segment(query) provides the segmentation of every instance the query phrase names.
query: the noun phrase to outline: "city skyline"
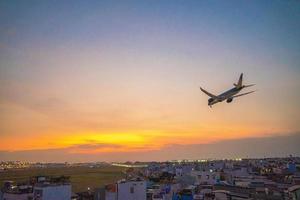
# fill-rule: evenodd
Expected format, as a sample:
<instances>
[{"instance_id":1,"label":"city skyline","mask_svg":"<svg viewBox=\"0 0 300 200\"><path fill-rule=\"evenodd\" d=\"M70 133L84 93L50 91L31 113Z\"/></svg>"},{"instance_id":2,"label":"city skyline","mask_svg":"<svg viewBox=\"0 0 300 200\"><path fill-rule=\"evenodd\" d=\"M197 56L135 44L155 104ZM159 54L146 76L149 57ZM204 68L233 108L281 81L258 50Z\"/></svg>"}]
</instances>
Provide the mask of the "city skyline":
<instances>
[{"instance_id":1,"label":"city skyline","mask_svg":"<svg viewBox=\"0 0 300 200\"><path fill-rule=\"evenodd\" d=\"M107 1L76 1L72 3L65 1L56 2L46 1L0 1L0 160L61 161L93 161L97 160L110 161L145 160L149 159L168 160L179 154L181 158L234 157L248 156L252 157L300 155L297 144L299 140L300 98L299 88L300 84L300 46L300 4L295 1L284 2L280 1L267 2L255 1L248 2L194 1L185 2L177 1L123 1L119 2ZM234 99L231 104L223 103L210 108L207 105L207 96L200 91L200 86L215 94L230 88L243 71L246 84L256 83L258 91L244 98ZM256 151L244 148L240 144L249 147L259 144ZM278 151L279 147L286 151Z\"/></svg>"}]
</instances>

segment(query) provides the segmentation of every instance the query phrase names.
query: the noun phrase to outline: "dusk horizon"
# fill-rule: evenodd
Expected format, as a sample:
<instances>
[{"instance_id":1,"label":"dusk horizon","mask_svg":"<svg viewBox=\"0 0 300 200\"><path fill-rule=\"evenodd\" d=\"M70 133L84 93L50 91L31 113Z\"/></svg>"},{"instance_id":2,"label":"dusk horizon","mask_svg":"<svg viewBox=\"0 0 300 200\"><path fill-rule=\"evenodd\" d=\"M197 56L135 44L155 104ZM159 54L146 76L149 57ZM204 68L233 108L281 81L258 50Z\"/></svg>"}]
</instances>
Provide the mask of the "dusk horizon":
<instances>
[{"instance_id":1,"label":"dusk horizon","mask_svg":"<svg viewBox=\"0 0 300 200\"><path fill-rule=\"evenodd\" d=\"M253 159L276 158L300 157L300 151L298 147L300 137L300 133L293 133L289 135L277 136L270 136L253 138L233 139L220 141L204 144L194 144L190 145L170 144L165 146L158 150L125 152L124 153L116 152L98 153L80 152L76 152L77 150L86 151L95 148L102 148L108 146L104 144L76 145L65 148L16 151L0 151L0 156L3 161L41 162L50 163L54 163L58 162L62 163L67 162L73 163L88 162L161 162L175 160L199 160L203 159L210 160L222 160L227 159L231 160L242 159ZM159 155L164 155L161 159ZM272 153L268 151L272 149ZM272 147L277 147L273 150ZM191 156L190 152L194 154Z\"/></svg>"}]
</instances>

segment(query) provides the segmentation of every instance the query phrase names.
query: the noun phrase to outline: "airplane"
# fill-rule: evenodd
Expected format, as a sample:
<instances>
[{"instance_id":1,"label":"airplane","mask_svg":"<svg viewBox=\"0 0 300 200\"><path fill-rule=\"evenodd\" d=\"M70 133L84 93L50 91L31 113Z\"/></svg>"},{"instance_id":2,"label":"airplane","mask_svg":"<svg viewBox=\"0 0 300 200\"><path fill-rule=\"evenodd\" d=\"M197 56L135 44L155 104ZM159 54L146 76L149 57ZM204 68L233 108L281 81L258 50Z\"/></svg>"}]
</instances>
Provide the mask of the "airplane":
<instances>
[{"instance_id":1,"label":"airplane","mask_svg":"<svg viewBox=\"0 0 300 200\"><path fill-rule=\"evenodd\" d=\"M212 105L223 101L226 100L227 103L231 103L232 102L234 98L242 96L255 92L256 91L252 91L241 94L237 94L244 88L253 86L256 84L247 85L243 85L243 73L241 73L238 82L233 84L235 87L219 95L214 95L212 94L200 87L201 91L203 92L210 97L208 100L208 106L212 107Z\"/></svg>"}]
</instances>

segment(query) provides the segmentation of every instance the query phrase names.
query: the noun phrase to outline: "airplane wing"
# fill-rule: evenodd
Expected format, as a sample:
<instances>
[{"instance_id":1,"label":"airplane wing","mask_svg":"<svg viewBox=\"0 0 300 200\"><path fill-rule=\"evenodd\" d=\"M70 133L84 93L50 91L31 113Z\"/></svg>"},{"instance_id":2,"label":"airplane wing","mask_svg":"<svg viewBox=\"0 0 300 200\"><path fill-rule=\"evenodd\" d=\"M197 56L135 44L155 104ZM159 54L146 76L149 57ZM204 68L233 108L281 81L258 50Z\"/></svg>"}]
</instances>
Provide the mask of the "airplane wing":
<instances>
[{"instance_id":1,"label":"airplane wing","mask_svg":"<svg viewBox=\"0 0 300 200\"><path fill-rule=\"evenodd\" d=\"M231 97L234 98L242 96L255 92L256 91L251 91L246 93L245 93L233 96Z\"/></svg>"},{"instance_id":2,"label":"airplane wing","mask_svg":"<svg viewBox=\"0 0 300 200\"><path fill-rule=\"evenodd\" d=\"M208 92L202 88L200 86L201 91L203 92L212 98L217 99L218 97Z\"/></svg>"}]
</instances>

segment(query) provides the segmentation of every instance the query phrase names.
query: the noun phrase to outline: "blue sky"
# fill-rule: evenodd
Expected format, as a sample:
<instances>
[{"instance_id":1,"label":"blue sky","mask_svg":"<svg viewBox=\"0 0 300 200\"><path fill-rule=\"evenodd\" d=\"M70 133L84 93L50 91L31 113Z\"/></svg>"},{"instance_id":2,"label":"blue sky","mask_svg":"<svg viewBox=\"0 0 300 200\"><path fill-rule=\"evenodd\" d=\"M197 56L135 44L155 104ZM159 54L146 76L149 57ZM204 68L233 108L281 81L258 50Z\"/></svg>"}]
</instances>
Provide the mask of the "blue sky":
<instances>
[{"instance_id":1,"label":"blue sky","mask_svg":"<svg viewBox=\"0 0 300 200\"><path fill-rule=\"evenodd\" d=\"M111 140L108 135L131 138L119 152L133 152L140 148L149 151L162 149L169 145L176 145L184 140L184 145L204 144L231 139L240 139L287 135L299 133L300 71L300 5L298 1L30 1L2 1L0 5L0 104L1 115L0 134L3 138L2 151L21 151L26 150L67 148L80 145L88 145L89 141L109 145L119 145L119 140ZM207 97L199 91L199 85L216 94L231 87L243 71L246 83L256 83L256 93L239 99L230 104L220 104L215 106L213 110L207 107ZM22 144L15 141L22 134L29 138ZM158 140L160 144L152 146L148 144ZM76 135L76 140L71 140L72 135ZM64 144L59 140L70 141ZM39 146L37 141L43 141Z\"/></svg>"}]
</instances>

